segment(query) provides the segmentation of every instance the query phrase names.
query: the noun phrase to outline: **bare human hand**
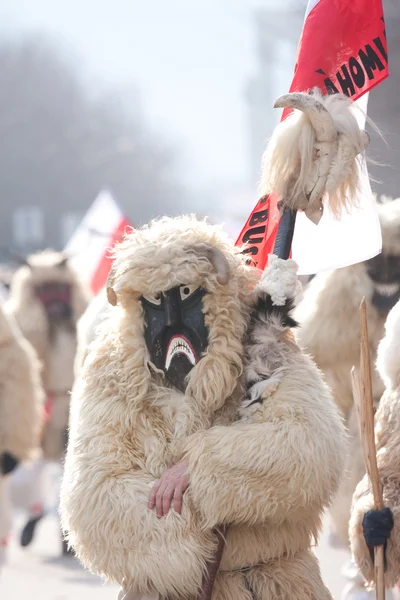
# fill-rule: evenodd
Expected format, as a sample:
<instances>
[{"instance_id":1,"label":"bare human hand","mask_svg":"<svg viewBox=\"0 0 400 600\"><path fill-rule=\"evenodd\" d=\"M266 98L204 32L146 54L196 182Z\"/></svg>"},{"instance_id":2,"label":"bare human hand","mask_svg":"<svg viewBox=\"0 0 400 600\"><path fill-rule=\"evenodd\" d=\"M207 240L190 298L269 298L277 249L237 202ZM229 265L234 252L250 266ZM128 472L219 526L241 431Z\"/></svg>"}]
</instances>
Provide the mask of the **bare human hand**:
<instances>
[{"instance_id":1,"label":"bare human hand","mask_svg":"<svg viewBox=\"0 0 400 600\"><path fill-rule=\"evenodd\" d=\"M158 518L168 514L172 501L174 510L181 515L183 495L189 484L188 461L186 460L166 470L161 477L155 484L152 489L149 500L148 506L151 511L155 506Z\"/></svg>"}]
</instances>

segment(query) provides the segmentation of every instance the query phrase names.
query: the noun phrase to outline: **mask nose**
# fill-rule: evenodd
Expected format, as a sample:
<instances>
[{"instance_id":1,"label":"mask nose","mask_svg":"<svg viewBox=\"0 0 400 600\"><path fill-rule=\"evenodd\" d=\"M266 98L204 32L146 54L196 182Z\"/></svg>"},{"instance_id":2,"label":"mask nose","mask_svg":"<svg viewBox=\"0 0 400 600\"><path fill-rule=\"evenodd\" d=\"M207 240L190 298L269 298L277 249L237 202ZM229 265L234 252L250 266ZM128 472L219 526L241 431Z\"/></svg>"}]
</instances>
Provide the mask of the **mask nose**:
<instances>
[{"instance_id":1,"label":"mask nose","mask_svg":"<svg viewBox=\"0 0 400 600\"><path fill-rule=\"evenodd\" d=\"M179 288L175 288L166 292L164 295L164 317L166 326L171 327L177 324L181 320L181 316L180 295Z\"/></svg>"}]
</instances>

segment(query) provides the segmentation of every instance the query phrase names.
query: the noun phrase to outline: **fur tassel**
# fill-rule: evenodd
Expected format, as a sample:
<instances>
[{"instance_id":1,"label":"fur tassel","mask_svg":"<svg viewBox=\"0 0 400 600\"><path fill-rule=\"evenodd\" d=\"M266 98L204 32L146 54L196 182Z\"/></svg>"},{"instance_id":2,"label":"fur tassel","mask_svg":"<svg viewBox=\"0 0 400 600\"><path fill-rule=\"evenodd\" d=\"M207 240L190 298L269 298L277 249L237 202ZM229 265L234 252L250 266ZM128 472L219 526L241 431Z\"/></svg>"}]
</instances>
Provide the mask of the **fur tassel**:
<instances>
[{"instance_id":1,"label":"fur tassel","mask_svg":"<svg viewBox=\"0 0 400 600\"><path fill-rule=\"evenodd\" d=\"M255 293L265 292L271 296L272 305L283 306L288 298L294 298L296 294L297 284L297 274L298 266L294 260L284 260L274 255L269 255L268 266L265 270L259 283L255 289Z\"/></svg>"}]
</instances>

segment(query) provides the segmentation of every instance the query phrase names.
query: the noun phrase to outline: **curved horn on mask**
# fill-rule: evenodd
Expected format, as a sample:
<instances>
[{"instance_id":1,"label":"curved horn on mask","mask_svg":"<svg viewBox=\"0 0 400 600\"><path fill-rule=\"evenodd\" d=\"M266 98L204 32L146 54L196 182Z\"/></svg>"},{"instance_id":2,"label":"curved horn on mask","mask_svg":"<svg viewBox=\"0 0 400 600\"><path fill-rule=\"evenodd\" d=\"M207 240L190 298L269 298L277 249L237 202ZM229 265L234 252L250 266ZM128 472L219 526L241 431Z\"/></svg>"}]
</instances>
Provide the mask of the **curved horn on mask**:
<instances>
[{"instance_id":1,"label":"curved horn on mask","mask_svg":"<svg viewBox=\"0 0 400 600\"><path fill-rule=\"evenodd\" d=\"M319 100L313 95L302 93L291 93L280 96L274 103L274 108L290 108L302 111L309 119L315 131L317 140L321 142L332 142L337 136L337 131L333 119L327 110Z\"/></svg>"},{"instance_id":2,"label":"curved horn on mask","mask_svg":"<svg viewBox=\"0 0 400 600\"><path fill-rule=\"evenodd\" d=\"M210 262L214 267L217 274L217 279L218 283L222 285L226 285L229 281L230 277L230 269L228 261L223 252L211 244L203 243L195 246L194 248L197 254L205 256Z\"/></svg>"},{"instance_id":3,"label":"curved horn on mask","mask_svg":"<svg viewBox=\"0 0 400 600\"><path fill-rule=\"evenodd\" d=\"M68 263L69 259L69 257L64 256L60 261L57 266L61 267L62 268L66 267Z\"/></svg>"},{"instance_id":4,"label":"curved horn on mask","mask_svg":"<svg viewBox=\"0 0 400 600\"><path fill-rule=\"evenodd\" d=\"M117 304L117 297L116 293L113 288L114 280L114 273L112 269L111 269L108 276L106 284L106 292L108 301L112 306L116 306Z\"/></svg>"}]
</instances>

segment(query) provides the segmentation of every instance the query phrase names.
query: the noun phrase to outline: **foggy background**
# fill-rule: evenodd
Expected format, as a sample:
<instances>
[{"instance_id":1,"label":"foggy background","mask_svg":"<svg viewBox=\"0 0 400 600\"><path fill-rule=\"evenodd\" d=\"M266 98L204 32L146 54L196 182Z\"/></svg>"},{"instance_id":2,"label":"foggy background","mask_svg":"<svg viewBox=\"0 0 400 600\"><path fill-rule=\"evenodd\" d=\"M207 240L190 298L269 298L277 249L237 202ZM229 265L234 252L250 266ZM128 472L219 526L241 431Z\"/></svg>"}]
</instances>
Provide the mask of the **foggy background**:
<instances>
[{"instance_id":1,"label":"foggy background","mask_svg":"<svg viewBox=\"0 0 400 600\"><path fill-rule=\"evenodd\" d=\"M297 45L307 4L305 0L124 0L34 0L2 0L0 7L0 260L7 260L10 250L23 253L45 247L62 248L101 189L109 189L134 226L144 223L156 215L194 212L225 223L230 234L236 237L255 203L262 150L281 113L272 109L274 99L289 89ZM388 147L374 137L369 153L388 166L372 169L373 175L383 183L374 186L377 192L398 196L397 172L400 162L399 76L380 85L370 96L369 114L385 134ZM396 0L385 0L390 66L400 62L399 11Z\"/></svg>"}]
</instances>

